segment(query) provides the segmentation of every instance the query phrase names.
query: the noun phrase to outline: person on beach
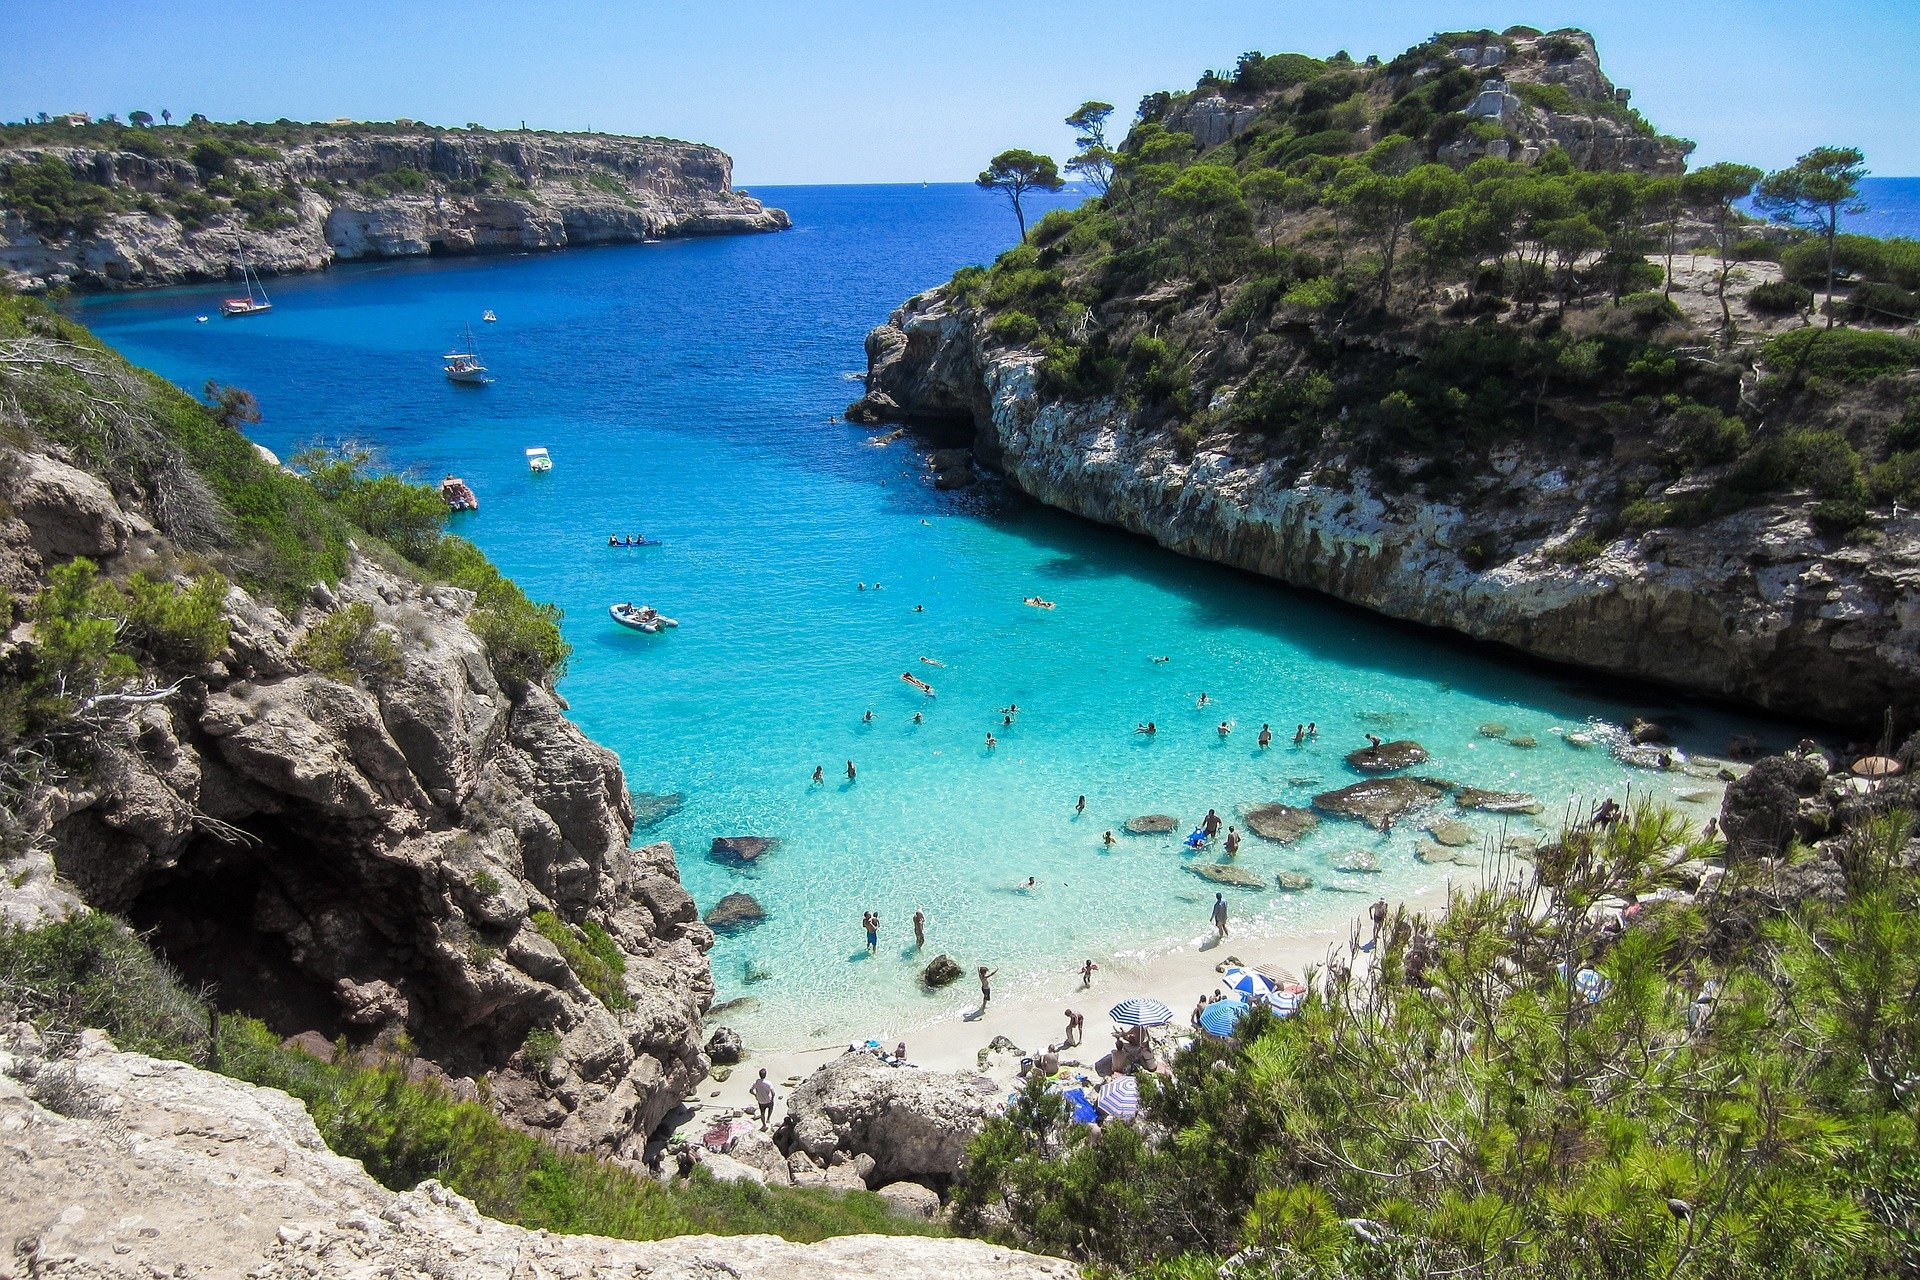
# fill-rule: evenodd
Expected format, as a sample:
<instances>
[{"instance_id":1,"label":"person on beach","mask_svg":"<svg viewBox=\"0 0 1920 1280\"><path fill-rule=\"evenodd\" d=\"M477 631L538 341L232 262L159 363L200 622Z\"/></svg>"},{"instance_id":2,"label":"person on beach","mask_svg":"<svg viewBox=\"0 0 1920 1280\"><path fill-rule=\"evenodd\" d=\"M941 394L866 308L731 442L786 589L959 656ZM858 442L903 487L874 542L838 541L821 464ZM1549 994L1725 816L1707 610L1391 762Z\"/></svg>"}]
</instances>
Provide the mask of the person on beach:
<instances>
[{"instance_id":1,"label":"person on beach","mask_svg":"<svg viewBox=\"0 0 1920 1280\"><path fill-rule=\"evenodd\" d=\"M1387 918L1388 904L1384 898L1375 901L1370 907L1369 912L1372 925L1372 934L1368 945L1370 949L1376 945L1382 928Z\"/></svg>"},{"instance_id":2,"label":"person on beach","mask_svg":"<svg viewBox=\"0 0 1920 1280\"><path fill-rule=\"evenodd\" d=\"M1269 724L1263 723L1258 738L1258 745L1262 750L1270 747L1273 735Z\"/></svg>"},{"instance_id":3,"label":"person on beach","mask_svg":"<svg viewBox=\"0 0 1920 1280\"><path fill-rule=\"evenodd\" d=\"M1292 741L1296 744L1302 743L1305 739L1305 725L1297 725L1295 734Z\"/></svg>"},{"instance_id":4,"label":"person on beach","mask_svg":"<svg viewBox=\"0 0 1920 1280\"><path fill-rule=\"evenodd\" d=\"M1199 998L1190 1016L1190 1025L1198 1030L1202 1026L1201 1017L1208 1004L1207 994L1203 992Z\"/></svg>"},{"instance_id":5,"label":"person on beach","mask_svg":"<svg viewBox=\"0 0 1920 1280\"><path fill-rule=\"evenodd\" d=\"M1073 1047L1077 1043L1075 1033L1078 1016L1073 1009L1069 1008L1065 1010L1066 1026L1065 1036L1060 1046L1061 1049Z\"/></svg>"},{"instance_id":6,"label":"person on beach","mask_svg":"<svg viewBox=\"0 0 1920 1280\"><path fill-rule=\"evenodd\" d=\"M1217 934L1217 938L1223 940L1229 936L1227 921L1228 911L1223 894L1216 892L1216 900L1211 912L1211 918Z\"/></svg>"},{"instance_id":7,"label":"person on beach","mask_svg":"<svg viewBox=\"0 0 1920 1280\"><path fill-rule=\"evenodd\" d=\"M877 950L878 922L878 916L876 912L868 912L864 919L868 951L870 955L875 954Z\"/></svg>"},{"instance_id":8,"label":"person on beach","mask_svg":"<svg viewBox=\"0 0 1920 1280\"><path fill-rule=\"evenodd\" d=\"M991 989L990 982L993 977L997 975L997 970L990 970L982 964L978 969L978 976L982 997L980 1009L983 1015L991 999Z\"/></svg>"},{"instance_id":9,"label":"person on beach","mask_svg":"<svg viewBox=\"0 0 1920 1280\"><path fill-rule=\"evenodd\" d=\"M1209 808L1201 825L1203 831L1208 839L1214 838L1218 833L1222 825L1222 821L1214 809Z\"/></svg>"},{"instance_id":10,"label":"person on beach","mask_svg":"<svg viewBox=\"0 0 1920 1280\"><path fill-rule=\"evenodd\" d=\"M1110 829L1103 833L1103 844L1107 847L1112 847L1115 843L1115 837Z\"/></svg>"},{"instance_id":11,"label":"person on beach","mask_svg":"<svg viewBox=\"0 0 1920 1280\"><path fill-rule=\"evenodd\" d=\"M766 1068L761 1068L758 1073L758 1077L750 1087L750 1091L755 1101L760 1127L764 1130L769 1127L775 1098L774 1088L768 1079Z\"/></svg>"},{"instance_id":12,"label":"person on beach","mask_svg":"<svg viewBox=\"0 0 1920 1280\"><path fill-rule=\"evenodd\" d=\"M1082 794L1078 799L1075 809L1076 815L1084 814L1086 803L1086 797Z\"/></svg>"},{"instance_id":13,"label":"person on beach","mask_svg":"<svg viewBox=\"0 0 1920 1280\"><path fill-rule=\"evenodd\" d=\"M812 782L817 785L824 785L824 775L823 766L817 765L812 776Z\"/></svg>"},{"instance_id":14,"label":"person on beach","mask_svg":"<svg viewBox=\"0 0 1920 1280\"><path fill-rule=\"evenodd\" d=\"M906 1047L904 1041L901 1041L896 1044L894 1052L895 1065L904 1065L906 1057Z\"/></svg>"},{"instance_id":15,"label":"person on beach","mask_svg":"<svg viewBox=\"0 0 1920 1280\"><path fill-rule=\"evenodd\" d=\"M1234 827L1229 825L1224 847L1226 856L1230 858L1236 855L1240 846L1241 838Z\"/></svg>"},{"instance_id":16,"label":"person on beach","mask_svg":"<svg viewBox=\"0 0 1920 1280\"><path fill-rule=\"evenodd\" d=\"M916 948L925 948L925 928L926 918L923 910L916 909L912 918L916 944Z\"/></svg>"},{"instance_id":17,"label":"person on beach","mask_svg":"<svg viewBox=\"0 0 1920 1280\"><path fill-rule=\"evenodd\" d=\"M1093 974L1098 971L1099 966L1089 958L1084 961L1080 971L1082 980L1082 990L1089 989Z\"/></svg>"},{"instance_id":18,"label":"person on beach","mask_svg":"<svg viewBox=\"0 0 1920 1280\"><path fill-rule=\"evenodd\" d=\"M848 781L852 782L856 779L857 773L854 763L849 759L846 764L845 774Z\"/></svg>"}]
</instances>

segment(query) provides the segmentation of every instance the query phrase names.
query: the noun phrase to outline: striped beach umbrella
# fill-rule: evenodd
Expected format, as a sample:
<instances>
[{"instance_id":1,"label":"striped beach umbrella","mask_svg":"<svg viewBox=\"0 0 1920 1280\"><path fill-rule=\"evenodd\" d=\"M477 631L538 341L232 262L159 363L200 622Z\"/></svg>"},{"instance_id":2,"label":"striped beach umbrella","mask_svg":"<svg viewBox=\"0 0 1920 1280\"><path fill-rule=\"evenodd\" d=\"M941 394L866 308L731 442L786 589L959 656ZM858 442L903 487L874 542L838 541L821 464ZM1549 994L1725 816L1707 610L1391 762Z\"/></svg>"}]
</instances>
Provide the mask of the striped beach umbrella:
<instances>
[{"instance_id":1,"label":"striped beach umbrella","mask_svg":"<svg viewBox=\"0 0 1920 1280\"><path fill-rule=\"evenodd\" d=\"M1139 1111L1140 1095L1138 1085L1130 1075L1118 1075L1109 1080L1100 1090L1096 1105L1099 1111L1120 1119L1130 1119Z\"/></svg>"},{"instance_id":2,"label":"striped beach umbrella","mask_svg":"<svg viewBox=\"0 0 1920 1280\"><path fill-rule=\"evenodd\" d=\"M1249 998L1271 996L1281 989L1281 985L1263 973L1240 966L1228 966L1222 975L1222 984L1230 990Z\"/></svg>"},{"instance_id":3,"label":"striped beach umbrella","mask_svg":"<svg viewBox=\"0 0 1920 1280\"><path fill-rule=\"evenodd\" d=\"M1219 1039L1229 1038L1238 1022L1250 1012L1250 1007L1245 1001L1236 999L1211 1002L1200 1013L1200 1026L1205 1033Z\"/></svg>"},{"instance_id":4,"label":"striped beach umbrella","mask_svg":"<svg viewBox=\"0 0 1920 1280\"><path fill-rule=\"evenodd\" d=\"M1149 998L1130 998L1115 1005L1110 1011L1111 1021L1124 1026L1153 1027L1168 1025L1173 1021L1173 1011L1162 1002Z\"/></svg>"},{"instance_id":5,"label":"striped beach umbrella","mask_svg":"<svg viewBox=\"0 0 1920 1280\"><path fill-rule=\"evenodd\" d=\"M1304 990L1283 989L1265 1000L1276 1016L1285 1017L1295 1013L1306 996Z\"/></svg>"}]
</instances>

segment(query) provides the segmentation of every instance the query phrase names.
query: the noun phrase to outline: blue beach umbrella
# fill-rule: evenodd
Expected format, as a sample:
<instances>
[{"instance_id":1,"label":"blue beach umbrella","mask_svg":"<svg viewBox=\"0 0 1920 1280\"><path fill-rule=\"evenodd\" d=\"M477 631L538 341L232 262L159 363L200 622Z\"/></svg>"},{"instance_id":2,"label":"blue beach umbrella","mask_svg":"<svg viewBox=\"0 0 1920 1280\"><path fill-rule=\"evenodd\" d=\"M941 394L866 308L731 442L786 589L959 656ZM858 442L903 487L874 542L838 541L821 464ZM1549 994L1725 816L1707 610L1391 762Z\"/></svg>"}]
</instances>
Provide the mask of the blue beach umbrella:
<instances>
[{"instance_id":1,"label":"blue beach umbrella","mask_svg":"<svg viewBox=\"0 0 1920 1280\"><path fill-rule=\"evenodd\" d=\"M1244 1000L1218 1000L1207 1005L1200 1015L1200 1026L1205 1033L1219 1039L1229 1039L1237 1023L1250 1012L1250 1007Z\"/></svg>"},{"instance_id":2,"label":"blue beach umbrella","mask_svg":"<svg viewBox=\"0 0 1920 1280\"><path fill-rule=\"evenodd\" d=\"M1283 1017L1289 1016L1296 1011L1304 999L1304 994L1300 992L1282 990L1267 998L1266 1002L1276 1016Z\"/></svg>"},{"instance_id":3,"label":"blue beach umbrella","mask_svg":"<svg viewBox=\"0 0 1920 1280\"><path fill-rule=\"evenodd\" d=\"M1096 1105L1099 1111L1120 1119L1130 1119L1139 1111L1140 1095L1138 1085L1130 1075L1119 1075L1109 1080L1100 1090Z\"/></svg>"},{"instance_id":4,"label":"blue beach umbrella","mask_svg":"<svg viewBox=\"0 0 1920 1280\"><path fill-rule=\"evenodd\" d=\"M1173 1011L1162 1002L1149 998L1130 998L1119 1003L1110 1010L1110 1019L1116 1023L1125 1026L1152 1027L1168 1025L1173 1019Z\"/></svg>"},{"instance_id":5,"label":"blue beach umbrella","mask_svg":"<svg viewBox=\"0 0 1920 1280\"><path fill-rule=\"evenodd\" d=\"M1270 997L1280 990L1279 984L1260 972L1240 966L1230 966L1224 972L1221 984L1245 997Z\"/></svg>"}]
</instances>

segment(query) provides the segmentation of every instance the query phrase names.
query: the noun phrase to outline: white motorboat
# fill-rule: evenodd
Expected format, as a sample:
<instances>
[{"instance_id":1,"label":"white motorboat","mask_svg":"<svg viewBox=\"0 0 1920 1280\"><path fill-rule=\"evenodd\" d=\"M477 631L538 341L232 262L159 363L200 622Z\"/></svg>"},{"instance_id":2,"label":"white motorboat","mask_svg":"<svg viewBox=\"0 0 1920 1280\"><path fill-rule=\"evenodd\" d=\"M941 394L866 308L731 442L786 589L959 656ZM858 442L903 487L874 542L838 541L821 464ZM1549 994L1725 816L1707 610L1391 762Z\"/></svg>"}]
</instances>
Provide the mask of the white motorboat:
<instances>
[{"instance_id":1,"label":"white motorboat","mask_svg":"<svg viewBox=\"0 0 1920 1280\"><path fill-rule=\"evenodd\" d=\"M662 615L649 606L637 606L627 603L612 605L609 611L614 621L623 626L651 634L656 633L663 628L678 627L677 620Z\"/></svg>"},{"instance_id":2,"label":"white motorboat","mask_svg":"<svg viewBox=\"0 0 1920 1280\"><path fill-rule=\"evenodd\" d=\"M486 385L492 381L487 369L479 360L475 351L469 326L465 327L466 349L452 351L442 357L445 375L451 382L468 385Z\"/></svg>"},{"instance_id":3,"label":"white motorboat","mask_svg":"<svg viewBox=\"0 0 1920 1280\"><path fill-rule=\"evenodd\" d=\"M483 322L489 323L493 323L497 321L497 317L493 311L489 309L483 313Z\"/></svg>"},{"instance_id":4,"label":"white motorboat","mask_svg":"<svg viewBox=\"0 0 1920 1280\"><path fill-rule=\"evenodd\" d=\"M524 450L531 473L545 473L552 469L553 463L547 449L543 447L531 447Z\"/></svg>"}]
</instances>

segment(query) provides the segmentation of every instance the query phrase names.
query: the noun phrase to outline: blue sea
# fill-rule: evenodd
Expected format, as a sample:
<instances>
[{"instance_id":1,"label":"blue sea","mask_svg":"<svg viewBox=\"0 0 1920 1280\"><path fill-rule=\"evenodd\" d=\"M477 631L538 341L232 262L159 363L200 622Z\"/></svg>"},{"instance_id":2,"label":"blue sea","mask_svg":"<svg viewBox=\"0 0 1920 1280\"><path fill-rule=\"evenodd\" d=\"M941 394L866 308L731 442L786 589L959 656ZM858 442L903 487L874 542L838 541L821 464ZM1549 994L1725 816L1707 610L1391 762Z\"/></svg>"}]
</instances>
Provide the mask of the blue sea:
<instances>
[{"instance_id":1,"label":"blue sea","mask_svg":"<svg viewBox=\"0 0 1920 1280\"><path fill-rule=\"evenodd\" d=\"M1778 741L1790 731L1651 692L1543 669L1385 621L1042 508L991 483L950 495L928 486L917 446L834 420L859 389L863 335L903 299L1008 246L1016 232L1006 205L969 186L766 188L755 193L791 211L792 232L527 255L374 264L272 282L272 313L222 321L215 287L87 300L82 318L130 357L193 389L210 378L252 389L266 411L256 438L284 456L310 440L363 440L424 480L458 472L478 491L482 510L454 521L535 597L560 603L575 655L561 687L584 730L619 753L646 824L635 839L673 841L685 883L704 909L732 890L755 894L769 919L712 953L721 996L756 995L760 1009L730 1020L759 1045L904 1032L969 1004L967 992L922 993L908 918L927 912L930 950L1000 967L1003 987L1092 958L1155 950L1202 930L1214 887L1188 873L1180 838L1211 806L1232 824L1260 802L1299 804L1358 777L1341 759L1370 733L1425 743L1433 776L1539 796L1552 825L1569 805L1634 786L1705 817L1698 778L1634 770L1565 736L1646 714L1674 727L1684 748L1713 754L1743 731ZM1311 892L1233 891L1237 936L1294 932L1344 923L1374 894L1414 894L1450 873L1415 859L1416 823L1387 836L1332 820L1291 847L1248 838L1239 862L1259 873L1307 871ZM497 381L484 389L449 385L437 359L470 327ZM748 871L709 859L716 835L775 836L780 845ZM680 625L655 637L620 629L606 611L623 600L653 604ZM1180 818L1176 836L1121 835L1126 818L1157 811ZM1342 875L1329 858L1359 848L1378 856L1379 875ZM869 909L883 921L879 955L868 957L859 923ZM609 549L608 533L643 533L663 546ZM530 474L522 453L549 448L552 473ZM1317 741L1291 742L1304 721L1318 723ZM1481 733L1494 722L1531 749ZM1255 745L1263 721L1278 735L1270 750ZM906 671L933 686L929 698L899 678Z\"/></svg>"}]
</instances>

